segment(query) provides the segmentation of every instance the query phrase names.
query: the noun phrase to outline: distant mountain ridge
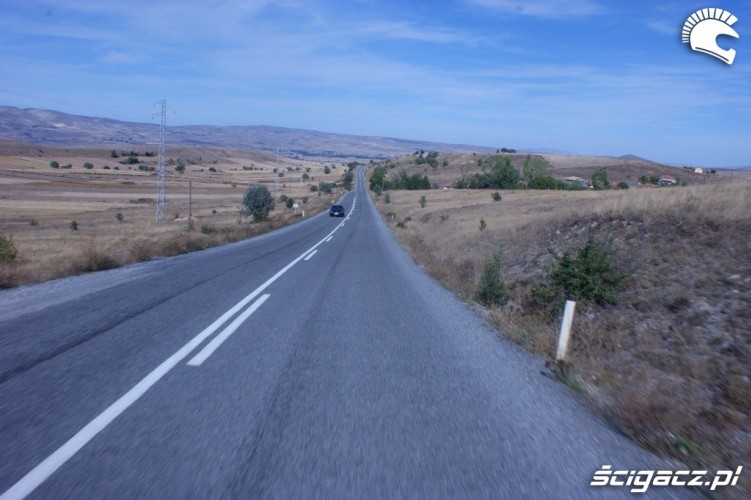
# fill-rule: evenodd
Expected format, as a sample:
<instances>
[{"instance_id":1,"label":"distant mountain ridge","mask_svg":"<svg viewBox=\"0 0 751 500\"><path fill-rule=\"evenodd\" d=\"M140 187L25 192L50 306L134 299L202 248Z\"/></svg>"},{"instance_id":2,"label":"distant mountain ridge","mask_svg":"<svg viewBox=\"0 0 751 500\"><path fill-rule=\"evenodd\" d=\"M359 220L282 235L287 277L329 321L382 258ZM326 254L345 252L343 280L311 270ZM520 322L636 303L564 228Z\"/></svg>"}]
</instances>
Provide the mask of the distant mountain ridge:
<instances>
[{"instance_id":1,"label":"distant mountain ridge","mask_svg":"<svg viewBox=\"0 0 751 500\"><path fill-rule=\"evenodd\" d=\"M361 136L268 126L168 126L167 143L171 146L236 148L274 151L278 148L287 155L298 155L304 157L348 157L380 159L421 150L442 152L459 151L493 152L496 148L370 136ZM159 135L159 124L125 122L111 119L73 115L56 111L30 108L24 109L0 105L0 139L33 144L62 147L131 146L157 143Z\"/></svg>"}]
</instances>

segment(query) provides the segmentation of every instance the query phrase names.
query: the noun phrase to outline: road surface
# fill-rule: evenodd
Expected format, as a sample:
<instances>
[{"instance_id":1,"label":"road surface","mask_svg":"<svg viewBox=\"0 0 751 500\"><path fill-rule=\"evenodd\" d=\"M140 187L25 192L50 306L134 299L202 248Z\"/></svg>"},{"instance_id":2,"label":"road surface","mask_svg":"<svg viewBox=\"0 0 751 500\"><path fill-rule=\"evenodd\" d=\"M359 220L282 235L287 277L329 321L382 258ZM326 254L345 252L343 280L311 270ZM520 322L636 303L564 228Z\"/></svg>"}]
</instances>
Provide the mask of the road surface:
<instances>
[{"instance_id":1,"label":"road surface","mask_svg":"<svg viewBox=\"0 0 751 500\"><path fill-rule=\"evenodd\" d=\"M218 248L0 293L0 498L469 498L572 498L628 495L628 488L590 488L593 473L605 464L634 471L666 465L636 446L582 407L565 387L540 375L543 362L506 343L464 304L423 273L396 244L367 196L361 171L356 190L342 197L348 216L344 220L323 214L270 234ZM650 494L687 495L688 490L667 491L652 488Z\"/></svg>"}]
</instances>

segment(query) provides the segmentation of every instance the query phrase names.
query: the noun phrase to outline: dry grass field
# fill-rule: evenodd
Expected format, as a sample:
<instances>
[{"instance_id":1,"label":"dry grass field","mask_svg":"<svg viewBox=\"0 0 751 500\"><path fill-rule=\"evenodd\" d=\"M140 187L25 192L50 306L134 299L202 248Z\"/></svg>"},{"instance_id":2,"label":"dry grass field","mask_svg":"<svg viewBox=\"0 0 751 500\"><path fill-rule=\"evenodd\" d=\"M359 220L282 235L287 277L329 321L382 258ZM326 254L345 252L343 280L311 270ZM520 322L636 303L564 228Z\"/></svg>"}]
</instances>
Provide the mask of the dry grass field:
<instances>
[{"instance_id":1,"label":"dry grass field","mask_svg":"<svg viewBox=\"0 0 751 500\"><path fill-rule=\"evenodd\" d=\"M467 190L387 191L390 203L385 203L386 195L374 196L380 211L403 245L420 265L460 297L474 302L487 257L500 254L509 300L503 305L481 308L503 335L553 361L560 324L560 309L551 314L533 293L565 251L573 255L591 238L607 251L613 268L624 277L616 305L577 305L567 370L553 371L624 432L651 449L677 457L692 465L712 468L751 468L751 205L751 181L720 182L714 177L687 187L598 191L500 191L501 201L492 199L493 190ZM439 168L446 184L461 176L460 166ZM751 493L751 478L745 473L743 489L733 490L743 498ZM659 165L633 166L632 175ZM417 167L401 158L409 173Z\"/></svg>"},{"instance_id":2,"label":"dry grass field","mask_svg":"<svg viewBox=\"0 0 751 500\"><path fill-rule=\"evenodd\" d=\"M284 158L277 163L275 155L262 152L180 148L167 150L171 161L167 169L167 221L156 223L156 176L147 169L158 164L155 146L132 148L139 156L128 165L129 151L116 150L117 157L113 158L111 149L49 148L6 143L0 145L0 235L11 240L16 251L16 259L0 264L0 286L11 286L42 281L149 259L155 256L172 255L249 237L295 221L326 209L342 191L340 187L330 194L311 192L309 185L338 181L346 170L339 161L325 163ZM249 217L240 217L242 196L248 185L266 185L276 198L276 207L266 222L254 223ZM297 212L279 200L282 195L292 198L300 205ZM188 231L189 218L190 182L192 186L193 231ZM274 190L275 167L285 173ZM185 166L183 174L176 171L178 160ZM51 161L59 162L60 168L50 168ZM330 174L324 174L324 166L329 166Z\"/></svg>"}]
</instances>

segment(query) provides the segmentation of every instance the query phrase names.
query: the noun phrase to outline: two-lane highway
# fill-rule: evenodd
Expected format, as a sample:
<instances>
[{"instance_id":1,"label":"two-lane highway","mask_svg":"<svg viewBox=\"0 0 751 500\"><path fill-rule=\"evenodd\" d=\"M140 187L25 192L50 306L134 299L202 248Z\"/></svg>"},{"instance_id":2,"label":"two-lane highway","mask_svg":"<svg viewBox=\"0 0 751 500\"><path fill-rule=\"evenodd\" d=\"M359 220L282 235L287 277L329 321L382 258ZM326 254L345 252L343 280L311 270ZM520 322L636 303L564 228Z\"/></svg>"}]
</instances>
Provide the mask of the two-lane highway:
<instances>
[{"instance_id":1,"label":"two-lane highway","mask_svg":"<svg viewBox=\"0 0 751 500\"><path fill-rule=\"evenodd\" d=\"M594 472L606 463L626 470L666 466L583 409L563 387L539 375L540 362L502 341L469 308L420 271L394 241L368 198L363 171L357 172L356 191L341 198L348 215L343 219L321 215L273 233L224 247L37 286L0 293L0 491L4 498L96 498L493 497L564 498L627 494L627 489L594 490L588 486ZM653 491L677 496L687 491Z\"/></svg>"}]
</instances>

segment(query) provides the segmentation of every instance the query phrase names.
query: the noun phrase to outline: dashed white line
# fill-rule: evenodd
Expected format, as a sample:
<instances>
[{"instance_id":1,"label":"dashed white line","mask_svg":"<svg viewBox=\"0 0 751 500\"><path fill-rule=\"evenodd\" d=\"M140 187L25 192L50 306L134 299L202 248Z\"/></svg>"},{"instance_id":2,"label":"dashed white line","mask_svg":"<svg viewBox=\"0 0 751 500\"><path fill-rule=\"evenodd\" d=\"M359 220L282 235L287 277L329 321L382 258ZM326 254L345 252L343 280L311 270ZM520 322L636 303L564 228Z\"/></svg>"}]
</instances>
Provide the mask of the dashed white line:
<instances>
[{"instance_id":1,"label":"dashed white line","mask_svg":"<svg viewBox=\"0 0 751 500\"><path fill-rule=\"evenodd\" d=\"M308 254L304 259L306 261L310 260L317 252L317 250L314 250L314 251Z\"/></svg>"},{"instance_id":2,"label":"dashed white line","mask_svg":"<svg viewBox=\"0 0 751 500\"><path fill-rule=\"evenodd\" d=\"M190 366L199 366L225 341L235 332L238 327L250 317L270 296L269 294L264 294L238 317L186 364Z\"/></svg>"},{"instance_id":3,"label":"dashed white line","mask_svg":"<svg viewBox=\"0 0 751 500\"><path fill-rule=\"evenodd\" d=\"M328 242L332 240L333 238L333 236L329 236L325 241L326 242Z\"/></svg>"},{"instance_id":4,"label":"dashed white line","mask_svg":"<svg viewBox=\"0 0 751 500\"><path fill-rule=\"evenodd\" d=\"M239 302L157 367L132 388L96 417L71 438L2 494L0 500L13 500L22 499L32 492L129 407L228 320L292 267L326 241L330 240L343 222L325 237L283 268ZM262 298L242 314L251 314L266 300ZM237 322L242 316L241 315L233 323Z\"/></svg>"}]
</instances>

